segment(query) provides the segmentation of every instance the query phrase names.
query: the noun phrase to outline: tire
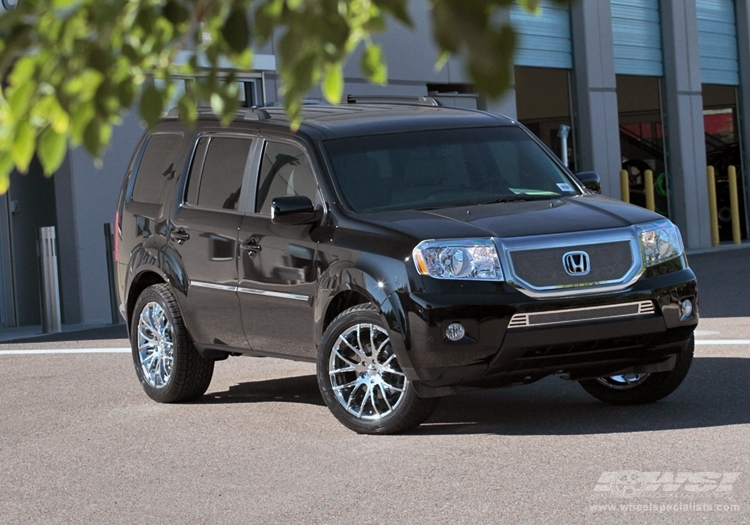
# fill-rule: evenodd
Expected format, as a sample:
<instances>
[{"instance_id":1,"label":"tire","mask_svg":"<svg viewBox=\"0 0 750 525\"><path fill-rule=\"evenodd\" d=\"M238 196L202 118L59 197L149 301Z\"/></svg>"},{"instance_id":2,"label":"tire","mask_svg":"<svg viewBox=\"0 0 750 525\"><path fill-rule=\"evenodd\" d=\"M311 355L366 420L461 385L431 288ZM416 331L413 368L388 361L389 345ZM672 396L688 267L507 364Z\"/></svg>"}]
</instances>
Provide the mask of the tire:
<instances>
[{"instance_id":1,"label":"tire","mask_svg":"<svg viewBox=\"0 0 750 525\"><path fill-rule=\"evenodd\" d=\"M596 398L607 403L615 405L630 405L651 403L659 400L669 395L677 389L688 373L694 355L694 336L692 336L685 350L679 354L675 367L672 371L646 374L630 374L622 376L612 376L580 381L581 386L589 393Z\"/></svg>"},{"instance_id":2,"label":"tire","mask_svg":"<svg viewBox=\"0 0 750 525\"><path fill-rule=\"evenodd\" d=\"M360 304L345 310L326 329L318 352L317 369L318 384L325 403L336 418L348 428L362 434L390 434L402 432L415 428L430 416L439 402L438 398L425 399L418 397L412 383L402 372L390 343L390 339L376 307L371 304Z\"/></svg>"},{"instance_id":3,"label":"tire","mask_svg":"<svg viewBox=\"0 0 750 525\"><path fill-rule=\"evenodd\" d=\"M143 291L136 302L131 323L131 348L136 373L146 394L153 400L163 403L171 403L192 401L201 397L207 390L213 375L214 361L204 359L197 351L187 332L175 299L168 285L161 284L152 286Z\"/></svg>"}]
</instances>

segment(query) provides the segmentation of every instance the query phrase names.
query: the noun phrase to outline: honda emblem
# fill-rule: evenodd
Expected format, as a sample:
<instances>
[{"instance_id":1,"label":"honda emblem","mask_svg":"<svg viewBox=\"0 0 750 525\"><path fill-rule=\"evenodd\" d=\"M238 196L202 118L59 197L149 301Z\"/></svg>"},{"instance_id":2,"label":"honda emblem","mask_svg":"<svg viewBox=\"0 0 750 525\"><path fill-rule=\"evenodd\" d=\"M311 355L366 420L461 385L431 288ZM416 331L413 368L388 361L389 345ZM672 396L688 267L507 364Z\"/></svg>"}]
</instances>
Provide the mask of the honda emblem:
<instances>
[{"instance_id":1,"label":"honda emblem","mask_svg":"<svg viewBox=\"0 0 750 525\"><path fill-rule=\"evenodd\" d=\"M589 255L583 251L572 251L564 254L562 258L563 266L567 274L571 276L583 276L589 274L591 268Z\"/></svg>"}]
</instances>

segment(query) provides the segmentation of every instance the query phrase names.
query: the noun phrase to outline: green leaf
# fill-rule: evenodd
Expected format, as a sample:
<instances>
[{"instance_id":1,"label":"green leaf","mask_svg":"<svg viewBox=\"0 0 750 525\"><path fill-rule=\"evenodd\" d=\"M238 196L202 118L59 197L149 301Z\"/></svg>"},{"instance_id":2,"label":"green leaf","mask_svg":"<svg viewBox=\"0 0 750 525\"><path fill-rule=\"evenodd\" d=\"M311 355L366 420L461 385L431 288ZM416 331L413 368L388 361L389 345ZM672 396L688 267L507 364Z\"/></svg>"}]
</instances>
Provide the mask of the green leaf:
<instances>
[{"instance_id":1,"label":"green leaf","mask_svg":"<svg viewBox=\"0 0 750 525\"><path fill-rule=\"evenodd\" d=\"M344 82L343 77L343 71L340 63L330 66L325 76L322 86L323 94L328 101L333 104L339 104L343 95Z\"/></svg>"},{"instance_id":2,"label":"green leaf","mask_svg":"<svg viewBox=\"0 0 750 525\"><path fill-rule=\"evenodd\" d=\"M101 144L101 126L99 121L95 118L93 118L86 127L83 136L83 144L87 151L93 156L98 157L100 152Z\"/></svg>"},{"instance_id":3,"label":"green leaf","mask_svg":"<svg viewBox=\"0 0 750 525\"><path fill-rule=\"evenodd\" d=\"M163 109L163 102L161 94L157 88L152 84L148 84L142 95L140 103L140 112L141 116L150 127L156 124L161 116Z\"/></svg>"},{"instance_id":4,"label":"green leaf","mask_svg":"<svg viewBox=\"0 0 750 525\"><path fill-rule=\"evenodd\" d=\"M247 18L246 10L236 7L231 10L222 27L221 32L224 39L232 51L239 54L248 49L250 42L250 30Z\"/></svg>"},{"instance_id":5,"label":"green leaf","mask_svg":"<svg viewBox=\"0 0 750 525\"><path fill-rule=\"evenodd\" d=\"M390 12L393 16L404 24L410 27L413 25L408 11L408 0L374 0L374 2L377 6L385 11ZM485 0L478 0L481 1Z\"/></svg>"},{"instance_id":6,"label":"green leaf","mask_svg":"<svg viewBox=\"0 0 750 525\"><path fill-rule=\"evenodd\" d=\"M55 132L52 128L48 128L41 134L38 152L39 158L46 176L52 175L60 166L64 160L67 149L66 135Z\"/></svg>"},{"instance_id":7,"label":"green leaf","mask_svg":"<svg viewBox=\"0 0 750 525\"><path fill-rule=\"evenodd\" d=\"M520 2L524 8L535 15L539 15L541 13L540 0L520 0Z\"/></svg>"},{"instance_id":8,"label":"green leaf","mask_svg":"<svg viewBox=\"0 0 750 525\"><path fill-rule=\"evenodd\" d=\"M185 7L175 0L168 0L165 5L162 11L164 17L174 25L178 25L187 22L190 17L190 13Z\"/></svg>"},{"instance_id":9,"label":"green leaf","mask_svg":"<svg viewBox=\"0 0 750 525\"><path fill-rule=\"evenodd\" d=\"M10 185L10 175L13 169L14 165L12 158L9 152L4 152L6 153L0 154L0 195L6 193Z\"/></svg>"},{"instance_id":10,"label":"green leaf","mask_svg":"<svg viewBox=\"0 0 750 525\"><path fill-rule=\"evenodd\" d=\"M373 83L382 85L387 83L387 69L382 58L382 49L380 45L374 44L369 44L366 48L361 58L360 68L369 81Z\"/></svg>"},{"instance_id":11,"label":"green leaf","mask_svg":"<svg viewBox=\"0 0 750 525\"><path fill-rule=\"evenodd\" d=\"M185 93L180 98L178 102L179 116L180 120L188 125L192 125L197 120L197 106L194 99L189 93Z\"/></svg>"},{"instance_id":12,"label":"green leaf","mask_svg":"<svg viewBox=\"0 0 750 525\"><path fill-rule=\"evenodd\" d=\"M71 112L71 128L72 142L75 144L82 142L83 138L84 132L89 123L95 116L95 111L93 102L86 102L75 107Z\"/></svg>"},{"instance_id":13,"label":"green leaf","mask_svg":"<svg viewBox=\"0 0 750 525\"><path fill-rule=\"evenodd\" d=\"M20 172L26 173L35 151L36 131L28 121L24 120L19 123L17 127L13 143L12 154L13 161Z\"/></svg>"},{"instance_id":14,"label":"green leaf","mask_svg":"<svg viewBox=\"0 0 750 525\"><path fill-rule=\"evenodd\" d=\"M23 117L29 109L30 103L36 87L36 83L30 80L29 80L20 85L15 85L7 90L8 92L8 100L12 113L18 118Z\"/></svg>"},{"instance_id":15,"label":"green leaf","mask_svg":"<svg viewBox=\"0 0 750 525\"><path fill-rule=\"evenodd\" d=\"M132 79L128 78L119 83L117 87L117 95L121 108L129 108L132 104L134 99L135 93L135 87Z\"/></svg>"}]
</instances>

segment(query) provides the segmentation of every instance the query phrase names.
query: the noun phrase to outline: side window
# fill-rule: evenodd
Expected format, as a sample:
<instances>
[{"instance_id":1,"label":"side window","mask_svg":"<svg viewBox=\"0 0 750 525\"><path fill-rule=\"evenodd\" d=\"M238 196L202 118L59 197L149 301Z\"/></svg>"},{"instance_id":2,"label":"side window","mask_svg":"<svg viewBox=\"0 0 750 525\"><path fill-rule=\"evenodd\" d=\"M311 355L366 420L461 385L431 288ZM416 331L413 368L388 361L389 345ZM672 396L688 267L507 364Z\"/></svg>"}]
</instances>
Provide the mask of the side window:
<instances>
[{"instance_id":1,"label":"side window","mask_svg":"<svg viewBox=\"0 0 750 525\"><path fill-rule=\"evenodd\" d=\"M251 142L251 139L228 137L211 137L208 142L197 194L197 205L214 208L234 210L238 209L238 205ZM197 174L192 172L196 170L195 164L191 169L191 181L188 190L188 199L193 195L195 182L192 178ZM196 155L194 162L200 162L200 158ZM200 142L196 152L200 153L201 146Z\"/></svg>"},{"instance_id":2,"label":"side window","mask_svg":"<svg viewBox=\"0 0 750 525\"><path fill-rule=\"evenodd\" d=\"M298 147L284 143L268 142L265 146L261 164L256 204L256 212L270 215L272 202L275 197L293 195L300 195L309 197L314 203L318 200L317 195L317 185L309 162L303 150Z\"/></svg>"},{"instance_id":3,"label":"side window","mask_svg":"<svg viewBox=\"0 0 750 525\"><path fill-rule=\"evenodd\" d=\"M164 198L163 194L166 188L167 182L175 177L176 172L175 161L176 153L182 140L182 136L177 134L157 134L150 137L148 141L136 175L132 193L132 201L151 204L159 204L163 202Z\"/></svg>"}]
</instances>

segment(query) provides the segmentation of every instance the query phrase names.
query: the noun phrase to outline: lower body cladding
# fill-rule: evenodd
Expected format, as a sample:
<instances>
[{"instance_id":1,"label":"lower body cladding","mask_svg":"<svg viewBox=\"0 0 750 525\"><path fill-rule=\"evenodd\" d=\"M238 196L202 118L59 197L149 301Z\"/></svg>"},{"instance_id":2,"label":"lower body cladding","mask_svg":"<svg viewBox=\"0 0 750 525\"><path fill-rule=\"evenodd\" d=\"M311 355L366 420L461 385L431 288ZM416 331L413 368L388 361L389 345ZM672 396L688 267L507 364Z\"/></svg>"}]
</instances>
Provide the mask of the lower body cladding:
<instances>
[{"instance_id":1,"label":"lower body cladding","mask_svg":"<svg viewBox=\"0 0 750 525\"><path fill-rule=\"evenodd\" d=\"M549 300L533 299L517 292L487 296L470 296L471 304L458 305L455 297L422 297L413 294L400 302L405 305L408 336L401 351L405 354L404 371L414 382L420 397L448 395L462 389L489 388L530 383L554 373L572 381L608 376L667 372L675 367L680 353L687 350L698 321L697 292L695 280L649 289L633 289L610 295L583 295L572 298Z\"/></svg>"}]
</instances>

